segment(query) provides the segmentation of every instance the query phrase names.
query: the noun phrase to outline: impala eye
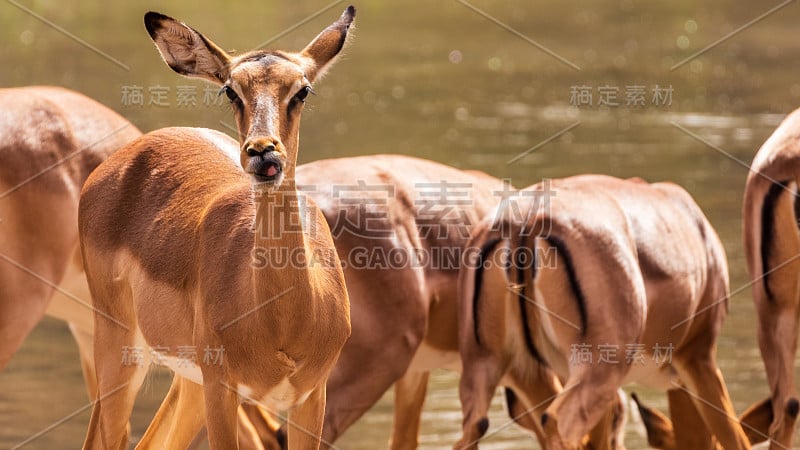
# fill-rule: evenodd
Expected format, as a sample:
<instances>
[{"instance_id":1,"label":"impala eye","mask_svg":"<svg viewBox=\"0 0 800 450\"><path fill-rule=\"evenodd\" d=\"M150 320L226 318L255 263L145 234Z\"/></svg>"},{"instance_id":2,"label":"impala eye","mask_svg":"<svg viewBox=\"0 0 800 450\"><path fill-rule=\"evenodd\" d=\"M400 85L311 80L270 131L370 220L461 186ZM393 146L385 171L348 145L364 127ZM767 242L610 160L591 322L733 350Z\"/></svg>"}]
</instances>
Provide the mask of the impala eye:
<instances>
[{"instance_id":1,"label":"impala eye","mask_svg":"<svg viewBox=\"0 0 800 450\"><path fill-rule=\"evenodd\" d=\"M302 87L299 91L295 96L296 99L301 102L304 102L310 93L314 93L313 89L309 86Z\"/></svg>"},{"instance_id":2,"label":"impala eye","mask_svg":"<svg viewBox=\"0 0 800 450\"><path fill-rule=\"evenodd\" d=\"M225 94L231 103L232 103L238 100L239 98L235 91L228 85L224 85L221 90L220 93L225 93Z\"/></svg>"}]
</instances>

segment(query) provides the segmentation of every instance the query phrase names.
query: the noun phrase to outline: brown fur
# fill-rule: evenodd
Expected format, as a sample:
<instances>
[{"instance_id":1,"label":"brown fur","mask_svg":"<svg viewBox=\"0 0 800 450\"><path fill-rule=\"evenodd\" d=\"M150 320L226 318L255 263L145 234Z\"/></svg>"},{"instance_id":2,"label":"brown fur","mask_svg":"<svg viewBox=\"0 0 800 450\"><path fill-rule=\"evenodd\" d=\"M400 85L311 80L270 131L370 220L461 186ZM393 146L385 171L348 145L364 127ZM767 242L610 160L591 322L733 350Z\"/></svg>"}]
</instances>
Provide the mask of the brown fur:
<instances>
[{"instance_id":1,"label":"brown fur","mask_svg":"<svg viewBox=\"0 0 800 450\"><path fill-rule=\"evenodd\" d=\"M752 283L752 290L758 316L758 339L771 391L772 423L766 431L772 441L770 449L791 448L798 411L798 399L794 376L798 331L798 309L800 305L798 294L798 275L800 271L797 199L800 174L800 142L797 131L800 127L800 110L791 113L763 145L755 157L746 183L743 209L745 254ZM750 413L758 413L761 408L751 408ZM749 420L749 413L742 420Z\"/></svg>"},{"instance_id":2,"label":"brown fur","mask_svg":"<svg viewBox=\"0 0 800 450\"><path fill-rule=\"evenodd\" d=\"M554 267L527 268L518 292L531 300L520 304L512 300L507 271L488 268L475 315L472 308L475 268L466 269L461 277L460 316L461 351L464 368L460 389L464 413L463 437L456 448L474 448L492 394L499 380L514 380L525 387L523 401L532 406L541 402L543 385L556 397L541 417L547 448L580 448L584 437L606 415L622 382L638 381L671 389L679 381L714 407L696 401L701 416L727 449L747 448L748 442L737 420L731 420L733 409L715 361L715 342L727 310L728 280L724 249L711 226L688 194L674 184L647 184L601 176L587 175L555 181L549 208L540 207L524 222L514 218L501 218L515 237L507 245L547 250L556 237L567 248L582 294L575 291L575 283L570 282L567 261L560 254ZM648 359L655 344L674 346L671 363L651 368L649 374L638 374L625 361L626 344L643 344ZM546 363L564 382L563 390L556 379L533 389L537 374L544 374L542 365L529 356L522 343L519 307L527 309L533 341ZM568 361L573 344L590 344L593 364L578 364ZM619 363L599 363L598 344L616 344ZM478 228L473 246L498 234L489 218ZM471 317L480 317L481 346L473 338ZM581 300L585 306L586 328L581 326ZM523 226L533 233L519 240Z\"/></svg>"},{"instance_id":3,"label":"brown fur","mask_svg":"<svg viewBox=\"0 0 800 450\"><path fill-rule=\"evenodd\" d=\"M79 215L81 243L88 281L96 307L126 325L120 326L96 317L95 341L99 396L93 412L84 448L123 448L128 444L124 426L147 368L120 364L119 350L140 345L167 347L169 356L175 356L177 346L225 348L222 364L198 363L203 386L182 386L165 400L144 440L156 448L164 427L174 427L203 395L211 449L236 448L239 397L290 407L289 449L318 448L325 403L325 382L350 332L349 307L343 276L327 224L313 201L300 202L294 180L302 100L297 96L342 48L330 49L334 33L344 40L355 13L352 7L299 53L284 53L285 58L232 58L198 32L164 15L147 13L145 24L167 63L181 74L204 78L225 86L232 99L240 137L239 168L231 158L236 148L222 133L190 128L168 128L149 133L112 156L92 174L82 192ZM322 264L297 264L284 267L254 263L253 254L258 249L332 256ZM189 431L171 445L186 447L203 422L197 413L191 423L179 424Z\"/></svg>"},{"instance_id":4,"label":"brown fur","mask_svg":"<svg viewBox=\"0 0 800 450\"><path fill-rule=\"evenodd\" d=\"M79 192L90 172L113 152L141 134L138 129L112 110L76 92L57 87L38 86L20 88L0 89L0 161L0 263L0 370L6 365L27 335L46 313L71 322L71 329L81 346L84 373L90 395L94 394L94 371L91 355L91 336L93 332L90 298L86 284L78 246L77 212Z\"/></svg>"}]
</instances>

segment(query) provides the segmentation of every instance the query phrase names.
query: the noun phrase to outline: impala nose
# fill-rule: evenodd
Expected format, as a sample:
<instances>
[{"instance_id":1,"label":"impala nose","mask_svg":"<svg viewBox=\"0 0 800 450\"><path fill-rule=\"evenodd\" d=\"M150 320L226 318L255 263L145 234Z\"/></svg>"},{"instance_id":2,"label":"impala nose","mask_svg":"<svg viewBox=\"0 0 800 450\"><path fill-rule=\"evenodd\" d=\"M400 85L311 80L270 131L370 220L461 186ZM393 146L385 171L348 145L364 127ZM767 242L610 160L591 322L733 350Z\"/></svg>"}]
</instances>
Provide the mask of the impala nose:
<instances>
[{"instance_id":1,"label":"impala nose","mask_svg":"<svg viewBox=\"0 0 800 450\"><path fill-rule=\"evenodd\" d=\"M276 144L270 143L260 148L257 146L252 145L246 148L246 152L248 156L253 157L257 156L261 156L267 153L276 151Z\"/></svg>"},{"instance_id":2,"label":"impala nose","mask_svg":"<svg viewBox=\"0 0 800 450\"><path fill-rule=\"evenodd\" d=\"M269 135L264 135L260 136L252 136L244 142L243 148L247 157L253 157L267 154L271 152L280 151L280 140L273 136Z\"/></svg>"}]
</instances>

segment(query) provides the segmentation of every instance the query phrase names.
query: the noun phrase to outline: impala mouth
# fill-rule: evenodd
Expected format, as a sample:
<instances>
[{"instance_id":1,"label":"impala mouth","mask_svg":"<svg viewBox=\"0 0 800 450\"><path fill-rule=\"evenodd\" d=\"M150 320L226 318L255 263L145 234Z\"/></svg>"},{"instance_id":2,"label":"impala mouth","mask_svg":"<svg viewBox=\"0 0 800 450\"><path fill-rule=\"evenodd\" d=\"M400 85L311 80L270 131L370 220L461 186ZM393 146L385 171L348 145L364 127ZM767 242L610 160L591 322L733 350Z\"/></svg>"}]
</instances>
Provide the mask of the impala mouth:
<instances>
[{"instance_id":1,"label":"impala mouth","mask_svg":"<svg viewBox=\"0 0 800 450\"><path fill-rule=\"evenodd\" d=\"M245 171L251 176L251 183L256 190L263 190L270 191L278 187L281 183L283 179L284 164L282 159L278 154L272 153L250 157L245 166Z\"/></svg>"},{"instance_id":2,"label":"impala mouth","mask_svg":"<svg viewBox=\"0 0 800 450\"><path fill-rule=\"evenodd\" d=\"M273 182L279 178L282 173L282 166L276 161L271 161L267 160L257 165L251 176L258 182Z\"/></svg>"}]
</instances>

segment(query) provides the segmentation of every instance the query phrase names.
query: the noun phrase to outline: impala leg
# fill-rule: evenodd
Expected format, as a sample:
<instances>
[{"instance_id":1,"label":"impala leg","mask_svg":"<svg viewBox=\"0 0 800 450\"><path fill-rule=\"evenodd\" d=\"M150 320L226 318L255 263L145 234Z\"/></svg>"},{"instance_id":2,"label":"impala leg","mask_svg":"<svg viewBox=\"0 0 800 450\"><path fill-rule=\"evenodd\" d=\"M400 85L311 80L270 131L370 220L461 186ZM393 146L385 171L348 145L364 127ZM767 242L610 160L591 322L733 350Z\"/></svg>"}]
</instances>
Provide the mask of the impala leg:
<instances>
[{"instance_id":1,"label":"impala leg","mask_svg":"<svg viewBox=\"0 0 800 450\"><path fill-rule=\"evenodd\" d=\"M380 276L364 276L363 272L347 269L345 277L352 307L352 333L328 379L325 420L322 438L328 442L335 442L347 429L376 403L391 386L406 373L425 335L428 321L428 305L420 284L420 275L413 271L404 269L395 273L393 280L396 285L390 295L376 296L376 292L386 292L385 280ZM351 245L362 245L356 241Z\"/></svg>"},{"instance_id":2,"label":"impala leg","mask_svg":"<svg viewBox=\"0 0 800 450\"><path fill-rule=\"evenodd\" d=\"M26 337L44 315L52 293L52 288L44 284L6 262L0 259L0 314L0 371L4 368L19 348Z\"/></svg>"},{"instance_id":3,"label":"impala leg","mask_svg":"<svg viewBox=\"0 0 800 450\"><path fill-rule=\"evenodd\" d=\"M492 356L483 356L478 359L464 360L463 369L459 386L459 393L462 406L463 419L462 426L462 438L455 444L454 449L477 449L479 440L484 436L489 427L489 422L487 414L492 398L502 376L502 371L499 359Z\"/></svg>"},{"instance_id":4,"label":"impala leg","mask_svg":"<svg viewBox=\"0 0 800 450\"><path fill-rule=\"evenodd\" d=\"M609 414L611 415L610 427L611 439L611 449L618 450L627 450L624 443L625 429L627 424L628 408L627 396L623 390L619 389L618 392L617 400L614 404Z\"/></svg>"},{"instance_id":5,"label":"impala leg","mask_svg":"<svg viewBox=\"0 0 800 450\"><path fill-rule=\"evenodd\" d=\"M758 334L759 345L766 370L772 398L773 418L769 431L772 442L770 446L773 450L792 447L792 440L800 403L798 401L794 378L795 359L798 335L798 317L800 302L798 287L800 268L800 261L794 259L800 251L800 236L797 225L800 212L796 199L783 190L773 204L771 229L761 230L769 239L762 241L761 258L766 258L763 277L758 277L754 297L759 319ZM761 225L768 226L768 222Z\"/></svg>"},{"instance_id":6,"label":"impala leg","mask_svg":"<svg viewBox=\"0 0 800 450\"><path fill-rule=\"evenodd\" d=\"M335 442L343 433L351 425L373 406L401 375L407 367L412 352L395 353L390 349L384 349L387 354L398 355L394 360L369 350L365 353L356 352L349 341L345 347L327 383L326 410L322 438L327 442Z\"/></svg>"},{"instance_id":7,"label":"impala leg","mask_svg":"<svg viewBox=\"0 0 800 450\"><path fill-rule=\"evenodd\" d=\"M287 425L288 433L288 450L307 449L319 449L321 442L327 448L330 442L322 442L321 436L325 411L326 393L325 385L323 384L312 391L307 400L303 403L299 405L289 413Z\"/></svg>"},{"instance_id":8,"label":"impala leg","mask_svg":"<svg viewBox=\"0 0 800 450\"><path fill-rule=\"evenodd\" d=\"M123 359L126 350L145 353L142 339L137 339L137 330L134 318L132 293L129 287L113 281L101 282L95 284L96 289L92 291L95 303L101 310L105 308L105 314L116 319L114 321L96 312L95 316L94 357L97 379L97 400L95 401L85 442L84 449L126 449L128 441L128 423L137 394L145 378L149 363L146 359L140 360Z\"/></svg>"},{"instance_id":9,"label":"impala leg","mask_svg":"<svg viewBox=\"0 0 800 450\"><path fill-rule=\"evenodd\" d=\"M66 205L67 198L44 196L26 188L24 192L16 192L13 196L0 199L0 287L0 370L4 369L31 331L43 317L55 291L49 283L62 283L77 242L77 237L71 229L74 225L73 206ZM38 219L45 210L48 226L55 226L58 230L50 230L43 237L31 229L45 225ZM4 183L0 182L0 189L10 188ZM89 311L85 316L93 317ZM73 244L68 243L74 239Z\"/></svg>"},{"instance_id":10,"label":"impala leg","mask_svg":"<svg viewBox=\"0 0 800 450\"><path fill-rule=\"evenodd\" d=\"M117 352L109 349L119 349L136 346L133 332L121 332L117 330L109 333L102 327L98 327L96 335L96 343L102 343L103 352L112 351L111 355L95 353L96 368L98 381L97 392L98 397L93 406L89 427L83 449L127 449L128 439L128 423L134 404L136 396L146 376L147 367L134 364L127 365L121 364L121 351ZM108 327L117 327L112 324Z\"/></svg>"},{"instance_id":11,"label":"impala leg","mask_svg":"<svg viewBox=\"0 0 800 450\"><path fill-rule=\"evenodd\" d=\"M669 403L669 409L672 420L674 432L674 442L678 449L699 450L711 450L716 448L715 440L709 429L702 425L704 421L696 407L692 398L685 390L679 389L671 389L667 391Z\"/></svg>"},{"instance_id":12,"label":"impala leg","mask_svg":"<svg viewBox=\"0 0 800 450\"><path fill-rule=\"evenodd\" d=\"M83 376L90 399L95 400L97 393L97 384L96 371L94 361L94 338L93 334L86 332L70 323L69 328L78 346Z\"/></svg>"},{"instance_id":13,"label":"impala leg","mask_svg":"<svg viewBox=\"0 0 800 450\"><path fill-rule=\"evenodd\" d=\"M420 420L426 394L429 372L408 372L395 383L394 421L390 446L391 450L417 449L420 424Z\"/></svg>"},{"instance_id":14,"label":"impala leg","mask_svg":"<svg viewBox=\"0 0 800 450\"><path fill-rule=\"evenodd\" d=\"M714 360L713 351L708 354L693 354L676 356L673 365L676 369L680 378L687 387L697 410L705 423L726 450L743 449L749 449L750 445L736 415L731 402L721 373Z\"/></svg>"},{"instance_id":15,"label":"impala leg","mask_svg":"<svg viewBox=\"0 0 800 450\"><path fill-rule=\"evenodd\" d=\"M175 375L169 390L154 417L150 425L136 447L137 450L158 449L187 448L205 423L205 409L202 386Z\"/></svg>"},{"instance_id":16,"label":"impala leg","mask_svg":"<svg viewBox=\"0 0 800 450\"><path fill-rule=\"evenodd\" d=\"M759 312L759 322L758 339L771 389L773 415L771 424L769 428L769 436L775 442L785 447L791 447L794 430L794 426L798 413L798 405L797 395L794 379L794 365L798 332L798 322L795 308L783 303L780 298L775 298L776 304L763 305ZM771 450L782 448L772 443Z\"/></svg>"},{"instance_id":17,"label":"impala leg","mask_svg":"<svg viewBox=\"0 0 800 450\"><path fill-rule=\"evenodd\" d=\"M206 423L210 450L238 450L238 410L240 402L238 393L233 390L218 376L208 376L212 372L207 370L202 373L204 378L203 393L205 399ZM203 368L210 367L204 364Z\"/></svg>"}]
</instances>

